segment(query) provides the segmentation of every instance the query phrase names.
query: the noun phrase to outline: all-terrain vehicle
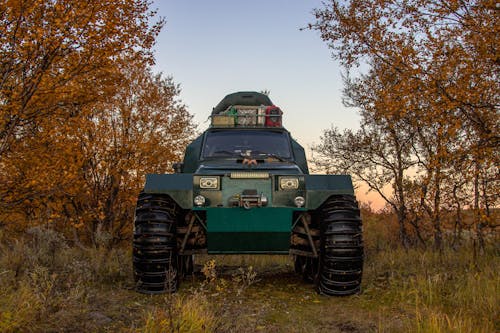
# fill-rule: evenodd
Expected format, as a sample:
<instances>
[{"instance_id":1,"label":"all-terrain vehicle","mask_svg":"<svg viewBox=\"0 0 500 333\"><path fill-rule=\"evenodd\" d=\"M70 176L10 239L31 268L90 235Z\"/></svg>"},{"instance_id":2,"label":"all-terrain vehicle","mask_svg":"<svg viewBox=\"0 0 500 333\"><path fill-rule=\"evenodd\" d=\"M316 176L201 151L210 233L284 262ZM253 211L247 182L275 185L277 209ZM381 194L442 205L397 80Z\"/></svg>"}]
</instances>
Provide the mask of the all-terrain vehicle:
<instances>
[{"instance_id":1,"label":"all-terrain vehicle","mask_svg":"<svg viewBox=\"0 0 500 333\"><path fill-rule=\"evenodd\" d=\"M212 111L210 127L187 147L183 162L174 165L175 174L147 174L144 189L137 200L133 245L133 264L137 291L151 294L176 291L183 275L193 273L193 254L289 254L293 256L296 272L315 284L318 292L328 295L347 295L359 292L363 265L362 223L350 175L310 175L304 150L282 125L282 112L266 95L255 92L238 92L226 96Z\"/></svg>"}]
</instances>

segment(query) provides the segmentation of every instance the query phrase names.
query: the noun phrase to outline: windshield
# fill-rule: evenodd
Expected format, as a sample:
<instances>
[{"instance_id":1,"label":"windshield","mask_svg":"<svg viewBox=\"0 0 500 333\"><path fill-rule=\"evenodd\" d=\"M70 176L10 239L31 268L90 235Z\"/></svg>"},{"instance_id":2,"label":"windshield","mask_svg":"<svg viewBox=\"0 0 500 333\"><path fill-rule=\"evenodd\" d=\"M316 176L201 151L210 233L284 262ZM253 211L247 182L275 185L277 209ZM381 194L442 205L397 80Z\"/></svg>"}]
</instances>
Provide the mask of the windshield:
<instances>
[{"instance_id":1,"label":"windshield","mask_svg":"<svg viewBox=\"0 0 500 333\"><path fill-rule=\"evenodd\" d=\"M238 157L246 155L254 157L263 156L274 156L280 158L291 158L289 139L287 133L278 131L242 130L221 130L208 132L206 138L203 150L203 157Z\"/></svg>"}]
</instances>

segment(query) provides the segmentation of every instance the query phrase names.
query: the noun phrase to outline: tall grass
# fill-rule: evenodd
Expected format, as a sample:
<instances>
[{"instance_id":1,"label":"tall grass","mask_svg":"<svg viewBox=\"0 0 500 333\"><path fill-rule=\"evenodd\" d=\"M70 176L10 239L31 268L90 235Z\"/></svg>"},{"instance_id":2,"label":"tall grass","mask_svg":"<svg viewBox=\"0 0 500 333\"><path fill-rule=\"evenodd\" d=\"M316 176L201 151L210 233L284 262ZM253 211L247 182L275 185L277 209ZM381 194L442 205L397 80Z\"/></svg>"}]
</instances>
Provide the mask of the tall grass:
<instances>
[{"instance_id":1,"label":"tall grass","mask_svg":"<svg viewBox=\"0 0 500 333\"><path fill-rule=\"evenodd\" d=\"M62 236L48 229L36 228L31 230L25 238L18 240L9 240L0 233L0 332L22 332L60 331L62 326L69 330L79 331L85 328L92 329L86 317L92 310L92 301L99 287L113 286L114 288L131 284L130 261L128 251L122 250L107 250L91 248L83 249L69 246Z\"/></svg>"},{"instance_id":2,"label":"tall grass","mask_svg":"<svg viewBox=\"0 0 500 333\"><path fill-rule=\"evenodd\" d=\"M150 296L135 293L131 269L131 254L129 249L89 248L71 247L63 237L47 229L33 229L22 239L12 240L0 235L0 332L85 331L166 332L230 332L237 328L240 332L250 332L258 326L266 331L266 319L273 331L322 331L332 324L317 316L317 312L328 313L337 309L350 309L342 317L349 325L367 328L375 327L379 332L500 332L500 274L499 246L494 242L481 251L472 243L457 250L447 248L440 252L420 249L403 250L390 240L384 242L384 230L372 234L365 231L367 245L362 290L359 296L340 298L328 298L315 295L310 285L304 284L298 276L293 280L291 258L287 256L202 256L195 261L203 266L202 273L184 282L178 294ZM250 313L262 313L264 308L268 311L263 318L250 317ZM289 317L284 317L283 308L290 312Z\"/></svg>"},{"instance_id":3,"label":"tall grass","mask_svg":"<svg viewBox=\"0 0 500 333\"><path fill-rule=\"evenodd\" d=\"M427 250L421 248L404 250L399 244L397 223L391 214L375 214L369 211L364 211L364 232L366 257L364 272L363 294L360 300L363 306L370 309L384 312L396 308L401 309L405 315L405 330L411 332L491 332L500 331L500 257L500 250L497 234L490 235L485 248L480 248L473 237L463 241L460 246L445 246L441 251ZM379 325L384 332L384 322Z\"/></svg>"},{"instance_id":4,"label":"tall grass","mask_svg":"<svg viewBox=\"0 0 500 333\"><path fill-rule=\"evenodd\" d=\"M399 307L408 314L406 325L408 331L425 332L492 332L500 330L500 279L498 273L500 269L500 262L497 249L491 246L479 257L474 255L474 247L464 247L457 251L448 249L438 252L419 250L407 250L399 249L372 253L365 265L365 290L362 298L365 306L378 308L382 306Z\"/></svg>"},{"instance_id":5,"label":"tall grass","mask_svg":"<svg viewBox=\"0 0 500 333\"><path fill-rule=\"evenodd\" d=\"M144 317L144 322L142 326L136 330L136 332L145 333L183 332L201 333L202 332L214 332L218 322L214 311L206 296L202 293L193 293L188 297L177 295L169 295L164 297L164 303L151 310L146 311Z\"/></svg>"}]
</instances>

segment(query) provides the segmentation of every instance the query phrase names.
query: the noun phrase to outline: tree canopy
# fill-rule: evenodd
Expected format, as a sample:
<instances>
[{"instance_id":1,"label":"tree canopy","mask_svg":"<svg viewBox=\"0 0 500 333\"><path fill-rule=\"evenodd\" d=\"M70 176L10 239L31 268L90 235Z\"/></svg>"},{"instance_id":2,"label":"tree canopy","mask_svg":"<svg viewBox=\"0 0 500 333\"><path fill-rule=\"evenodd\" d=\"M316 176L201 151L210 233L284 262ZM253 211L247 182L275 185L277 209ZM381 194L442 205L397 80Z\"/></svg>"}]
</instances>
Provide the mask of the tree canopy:
<instances>
[{"instance_id":1,"label":"tree canopy","mask_svg":"<svg viewBox=\"0 0 500 333\"><path fill-rule=\"evenodd\" d=\"M310 24L310 28L318 31L346 72L344 97L346 105L356 107L362 116L361 130L355 133L349 131L327 130L316 150L322 164L342 165L373 190L378 191L389 185L393 191L383 197L398 213L402 241L407 242L406 225L411 224L418 235L423 230L422 225L429 222L436 246L441 244L444 212L455 211L454 220L460 220L461 210L466 206L475 210L475 225L479 235L485 226L495 227L491 208L499 205L499 154L500 61L499 50L500 10L495 1L438 1L422 0L400 1L330 1L314 11L316 21ZM349 148L354 152L345 155Z\"/></svg>"},{"instance_id":2,"label":"tree canopy","mask_svg":"<svg viewBox=\"0 0 500 333\"><path fill-rule=\"evenodd\" d=\"M116 242L130 236L132 212L146 172L167 172L172 163L180 159L185 145L194 131L192 117L178 98L180 90L172 79L152 72L151 66L154 62L152 48L163 23L149 7L151 2L143 0L120 1L30 0L2 0L0 5L0 180L0 224L19 231L36 224L49 224L80 239L95 241L96 233L104 232Z\"/></svg>"}]
</instances>

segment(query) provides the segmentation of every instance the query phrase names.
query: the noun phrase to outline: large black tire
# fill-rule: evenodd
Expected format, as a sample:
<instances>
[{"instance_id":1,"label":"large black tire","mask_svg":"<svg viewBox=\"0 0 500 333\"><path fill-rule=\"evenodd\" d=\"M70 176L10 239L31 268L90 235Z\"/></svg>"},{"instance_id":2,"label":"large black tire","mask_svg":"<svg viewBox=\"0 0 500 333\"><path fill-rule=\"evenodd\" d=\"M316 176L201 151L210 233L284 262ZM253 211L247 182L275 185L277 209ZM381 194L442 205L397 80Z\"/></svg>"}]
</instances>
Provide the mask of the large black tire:
<instances>
[{"instance_id":1,"label":"large black tire","mask_svg":"<svg viewBox=\"0 0 500 333\"><path fill-rule=\"evenodd\" d=\"M360 212L354 196L348 195L337 195L329 198L321 207L319 211L319 216L321 223L321 244L319 265L319 269L316 281L316 285L319 293L327 295L350 295L360 292L364 255L363 251L362 230L362 223L360 217Z\"/></svg>"},{"instance_id":2,"label":"large black tire","mask_svg":"<svg viewBox=\"0 0 500 333\"><path fill-rule=\"evenodd\" d=\"M133 246L133 261L134 275L136 283L136 290L141 293L156 294L167 292L171 293L177 291L179 280L179 275L177 269L176 215L178 211L178 207L172 199L164 195L141 193L138 198L136 210Z\"/></svg>"}]
</instances>

